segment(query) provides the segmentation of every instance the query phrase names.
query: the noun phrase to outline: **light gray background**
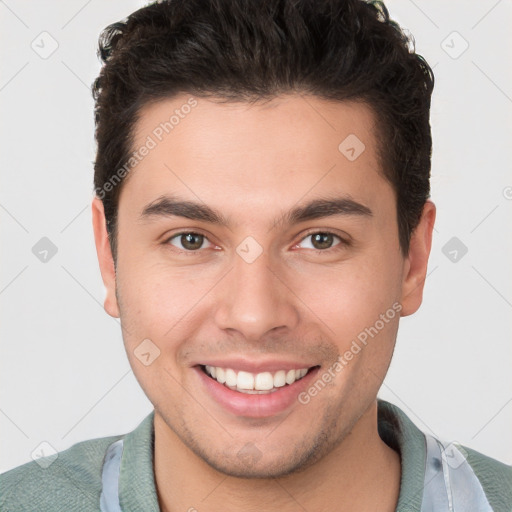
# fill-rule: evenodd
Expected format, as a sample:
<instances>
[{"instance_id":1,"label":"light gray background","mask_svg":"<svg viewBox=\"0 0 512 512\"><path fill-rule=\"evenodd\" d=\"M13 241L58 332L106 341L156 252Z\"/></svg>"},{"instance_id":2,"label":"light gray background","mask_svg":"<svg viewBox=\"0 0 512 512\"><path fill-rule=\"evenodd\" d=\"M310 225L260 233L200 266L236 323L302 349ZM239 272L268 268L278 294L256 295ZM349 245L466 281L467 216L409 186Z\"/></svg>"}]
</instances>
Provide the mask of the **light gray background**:
<instances>
[{"instance_id":1,"label":"light gray background","mask_svg":"<svg viewBox=\"0 0 512 512\"><path fill-rule=\"evenodd\" d=\"M103 311L104 290L96 259L90 213L94 156L92 82L100 69L96 54L97 38L102 28L145 4L141 1L35 1L7 0L0 3L0 52L1 156L0 219L2 230L0 292L1 324L0 472L30 460L43 441L60 451L81 440L129 432L152 410L134 377L124 351L119 323ZM425 56L437 75L432 112L434 145L432 194L438 213L423 305L416 315L402 319L394 360L379 396L400 406L420 428L445 440L454 440L505 462L512 463L512 392L511 378L512 244L511 227L512 193L511 154L512 94L511 39L512 3L508 0L462 1L391 0L387 5L393 17L414 34L418 52ZM48 237L59 251L45 263L39 260L31 250L42 237ZM463 257L459 248L455 263L452 245L445 246L454 236L469 249ZM51 56L39 54L51 51L54 39L59 46Z\"/></svg>"}]
</instances>

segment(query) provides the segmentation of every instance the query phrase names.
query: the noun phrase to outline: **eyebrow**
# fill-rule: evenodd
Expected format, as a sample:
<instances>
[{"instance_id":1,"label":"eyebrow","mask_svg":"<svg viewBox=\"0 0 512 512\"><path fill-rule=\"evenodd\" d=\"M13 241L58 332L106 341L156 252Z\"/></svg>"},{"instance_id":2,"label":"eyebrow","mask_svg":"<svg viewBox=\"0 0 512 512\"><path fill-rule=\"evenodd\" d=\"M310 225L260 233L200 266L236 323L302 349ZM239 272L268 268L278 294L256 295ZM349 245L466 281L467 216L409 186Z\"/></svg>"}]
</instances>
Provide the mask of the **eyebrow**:
<instances>
[{"instance_id":1,"label":"eyebrow","mask_svg":"<svg viewBox=\"0 0 512 512\"><path fill-rule=\"evenodd\" d=\"M347 196L345 197L323 198L316 199L283 213L274 220L273 226L279 224L292 225L306 221L342 215L347 216L372 217L373 213L370 208ZM142 222L164 217L180 217L192 220L201 221L230 228L231 221L220 212L215 210L203 203L188 200L184 200L174 196L164 195L151 202L144 207L138 219Z\"/></svg>"}]
</instances>

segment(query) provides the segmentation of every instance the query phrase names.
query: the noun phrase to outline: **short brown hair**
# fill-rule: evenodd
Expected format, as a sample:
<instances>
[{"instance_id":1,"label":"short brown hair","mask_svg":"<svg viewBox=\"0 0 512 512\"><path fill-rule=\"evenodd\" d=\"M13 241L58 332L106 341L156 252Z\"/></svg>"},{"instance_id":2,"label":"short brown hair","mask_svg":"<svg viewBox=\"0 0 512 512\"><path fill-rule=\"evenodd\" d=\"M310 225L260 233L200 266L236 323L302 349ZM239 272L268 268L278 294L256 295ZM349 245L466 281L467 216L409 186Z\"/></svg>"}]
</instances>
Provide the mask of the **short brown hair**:
<instances>
[{"instance_id":1,"label":"short brown hair","mask_svg":"<svg viewBox=\"0 0 512 512\"><path fill-rule=\"evenodd\" d=\"M434 81L432 70L423 58L414 52L414 43L389 16L384 3L359 0L165 0L147 5L131 14L127 19L108 26L100 36L98 53L104 64L93 86L97 149L94 179L95 192L103 202L112 252L116 261L116 218L120 191L127 172L115 175L121 169L125 169L133 151L134 126L141 108L150 102L188 92L198 97L215 97L230 101L253 102L292 92L305 93L332 100L360 100L369 105L375 113L378 130L379 152L383 173L393 187L397 198L397 217L400 247L405 256L408 252L411 233L419 222L423 207L430 194L430 174L432 142L429 120L430 104Z\"/></svg>"}]
</instances>

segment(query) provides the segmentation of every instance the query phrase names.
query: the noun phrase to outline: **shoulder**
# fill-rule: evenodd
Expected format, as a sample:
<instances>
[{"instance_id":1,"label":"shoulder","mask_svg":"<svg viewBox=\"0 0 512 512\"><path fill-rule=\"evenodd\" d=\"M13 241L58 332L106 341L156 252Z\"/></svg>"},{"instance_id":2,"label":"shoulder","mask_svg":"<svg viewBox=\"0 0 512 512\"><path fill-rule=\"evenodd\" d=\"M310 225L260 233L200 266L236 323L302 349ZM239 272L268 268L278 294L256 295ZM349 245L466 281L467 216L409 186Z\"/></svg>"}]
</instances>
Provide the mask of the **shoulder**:
<instances>
[{"instance_id":1,"label":"shoulder","mask_svg":"<svg viewBox=\"0 0 512 512\"><path fill-rule=\"evenodd\" d=\"M461 446L467 461L482 486L483 490L493 509L497 511L508 511L512 510L512 466L503 463L465 446Z\"/></svg>"},{"instance_id":2,"label":"shoulder","mask_svg":"<svg viewBox=\"0 0 512 512\"><path fill-rule=\"evenodd\" d=\"M447 504L452 501L455 510L472 510L502 512L512 512L512 467L466 446L461 445L456 442L446 442L420 430L400 408L383 400L378 401L379 434L386 443L400 453L402 468L401 492L398 510L418 510L427 502L426 510L438 510L440 501Z\"/></svg>"},{"instance_id":3,"label":"shoulder","mask_svg":"<svg viewBox=\"0 0 512 512\"><path fill-rule=\"evenodd\" d=\"M101 474L105 453L109 444L126 436L119 435L83 441L76 444L64 451L29 462L8 471L0 475L0 508L3 512L27 510L38 510L39 512L60 510L85 512L89 510L97 510L101 491Z\"/></svg>"}]
</instances>

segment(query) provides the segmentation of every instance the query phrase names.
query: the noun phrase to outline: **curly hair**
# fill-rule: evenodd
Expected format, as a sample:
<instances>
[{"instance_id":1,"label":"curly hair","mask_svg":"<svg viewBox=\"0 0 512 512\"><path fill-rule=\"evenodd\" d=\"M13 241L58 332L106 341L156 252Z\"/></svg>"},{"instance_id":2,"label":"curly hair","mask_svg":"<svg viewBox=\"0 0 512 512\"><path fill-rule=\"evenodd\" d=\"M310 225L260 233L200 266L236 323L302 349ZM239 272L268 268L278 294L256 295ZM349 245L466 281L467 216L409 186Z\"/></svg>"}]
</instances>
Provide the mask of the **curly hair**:
<instances>
[{"instance_id":1,"label":"curly hair","mask_svg":"<svg viewBox=\"0 0 512 512\"><path fill-rule=\"evenodd\" d=\"M199 97L249 103L271 99L285 93L311 94L323 99L362 101L373 110L376 120L378 151L382 174L392 186L395 193L400 248L404 256L408 253L411 234L418 224L424 205L430 194L430 174L432 143L429 119L431 96L434 85L433 72L425 60L415 52L414 41L391 19L383 2L356 0L160 0L137 10L124 20L109 25L100 35L98 54L104 64L93 86L97 149L94 178L95 193L103 201L108 234L113 256L116 261L116 220L120 190L129 173L116 173L121 167L124 171L133 151L134 130L141 108L152 102L187 92Z\"/></svg>"}]
</instances>

